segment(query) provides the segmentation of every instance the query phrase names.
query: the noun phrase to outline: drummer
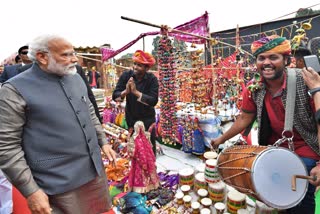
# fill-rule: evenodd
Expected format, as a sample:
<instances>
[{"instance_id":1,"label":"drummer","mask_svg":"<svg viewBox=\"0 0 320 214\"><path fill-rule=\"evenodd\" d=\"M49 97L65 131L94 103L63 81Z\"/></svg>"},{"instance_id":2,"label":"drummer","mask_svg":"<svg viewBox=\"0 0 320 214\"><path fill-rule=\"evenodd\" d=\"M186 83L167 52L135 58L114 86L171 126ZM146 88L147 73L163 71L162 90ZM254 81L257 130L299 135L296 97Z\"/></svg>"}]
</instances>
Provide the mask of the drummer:
<instances>
[{"instance_id":1,"label":"drummer","mask_svg":"<svg viewBox=\"0 0 320 214\"><path fill-rule=\"evenodd\" d=\"M260 145L273 145L277 140L282 138L282 133L284 129L285 115L285 109L287 89L288 70L286 67L289 63L291 48L289 40L283 37L272 35L273 36L264 37L252 43L251 49L254 56L259 78L255 78L255 81L251 81L243 91L243 103L241 109L241 113L230 129L221 136L211 141L212 146L215 148L220 144L240 133L256 119L258 123L258 141ZM289 115L293 117L293 133L287 133L289 138L293 134L294 152L301 157L307 168L308 172L316 166L316 162L320 160L320 155L318 141L318 135L319 129L314 118L314 103L312 98L308 94L308 88L305 84L300 69L295 68L289 72L295 72L297 81L295 107L294 115ZM314 197L315 186L309 185L307 193L301 203L287 211L287 213L314 213L315 206ZM288 148L288 141L280 145ZM290 167L290 162L287 166Z\"/></svg>"}]
</instances>

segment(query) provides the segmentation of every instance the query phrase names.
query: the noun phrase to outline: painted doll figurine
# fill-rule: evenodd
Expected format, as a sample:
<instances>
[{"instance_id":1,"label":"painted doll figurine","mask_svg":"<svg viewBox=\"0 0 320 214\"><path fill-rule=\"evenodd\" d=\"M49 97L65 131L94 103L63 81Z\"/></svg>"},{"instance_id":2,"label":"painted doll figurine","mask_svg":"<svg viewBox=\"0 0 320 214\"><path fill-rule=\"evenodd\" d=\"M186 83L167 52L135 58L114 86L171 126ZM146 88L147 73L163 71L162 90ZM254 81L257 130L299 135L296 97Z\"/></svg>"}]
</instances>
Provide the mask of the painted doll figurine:
<instances>
[{"instance_id":1,"label":"painted doll figurine","mask_svg":"<svg viewBox=\"0 0 320 214\"><path fill-rule=\"evenodd\" d=\"M199 121L198 118L195 118L193 122L193 144L192 153L198 155L202 155L205 151L205 145L203 133L199 125Z\"/></svg>"},{"instance_id":2,"label":"painted doll figurine","mask_svg":"<svg viewBox=\"0 0 320 214\"><path fill-rule=\"evenodd\" d=\"M152 149L152 145L150 141L150 133L146 132L144 125L142 121L137 121L134 126L134 133L131 138L128 144L128 149L129 155L131 159L131 163L128 181L128 190L139 193L146 193L150 191L159 187L159 180L156 169L156 159Z\"/></svg>"},{"instance_id":3,"label":"painted doll figurine","mask_svg":"<svg viewBox=\"0 0 320 214\"><path fill-rule=\"evenodd\" d=\"M193 142L192 143L193 138L193 134L192 119L190 116L186 116L188 117L184 118L182 124L184 124L183 131L182 130L183 135L182 140L182 148L185 153L190 153L192 152Z\"/></svg>"}]
</instances>

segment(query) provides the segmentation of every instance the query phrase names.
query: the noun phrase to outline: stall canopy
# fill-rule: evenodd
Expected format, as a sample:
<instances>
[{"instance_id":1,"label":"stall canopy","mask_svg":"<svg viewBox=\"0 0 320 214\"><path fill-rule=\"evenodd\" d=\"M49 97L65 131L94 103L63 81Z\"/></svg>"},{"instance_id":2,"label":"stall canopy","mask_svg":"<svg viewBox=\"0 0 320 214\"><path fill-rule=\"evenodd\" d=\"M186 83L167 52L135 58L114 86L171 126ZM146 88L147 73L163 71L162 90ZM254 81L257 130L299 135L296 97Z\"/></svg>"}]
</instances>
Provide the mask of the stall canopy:
<instances>
[{"instance_id":1,"label":"stall canopy","mask_svg":"<svg viewBox=\"0 0 320 214\"><path fill-rule=\"evenodd\" d=\"M207 11L203 15L197 18L176 27L174 29L193 34L205 37L208 37L209 33L208 20L209 20ZM154 32L149 32L140 34L136 39L130 42L121 48L117 50L115 50L108 48L101 48L102 56L102 60L105 61L113 57L122 52L130 47L142 38L146 36L152 36L157 35L161 32L159 31L152 31ZM206 42L205 39L199 38L194 36L174 32L176 33L169 33L169 36L175 37L176 39L181 40L187 42L191 42L197 44L203 44Z\"/></svg>"}]
</instances>

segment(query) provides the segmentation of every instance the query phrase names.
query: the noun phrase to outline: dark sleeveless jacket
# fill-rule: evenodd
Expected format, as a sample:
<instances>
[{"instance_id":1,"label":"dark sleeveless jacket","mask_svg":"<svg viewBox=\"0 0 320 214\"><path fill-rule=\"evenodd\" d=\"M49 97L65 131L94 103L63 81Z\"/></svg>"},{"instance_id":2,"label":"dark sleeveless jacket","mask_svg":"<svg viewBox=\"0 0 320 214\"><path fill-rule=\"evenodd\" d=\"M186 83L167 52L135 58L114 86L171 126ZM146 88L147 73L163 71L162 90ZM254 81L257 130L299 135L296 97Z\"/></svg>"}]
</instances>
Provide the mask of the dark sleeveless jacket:
<instances>
[{"instance_id":1,"label":"dark sleeveless jacket","mask_svg":"<svg viewBox=\"0 0 320 214\"><path fill-rule=\"evenodd\" d=\"M26 122L23 129L22 146L28 164L37 183L47 194L52 195L65 192L76 188L92 180L103 171L103 167L99 145L95 128L91 120L86 86L81 78L78 74L61 77L43 72L38 65L34 64L31 68L8 81L21 95L26 102Z\"/></svg>"},{"instance_id":2,"label":"dark sleeveless jacket","mask_svg":"<svg viewBox=\"0 0 320 214\"><path fill-rule=\"evenodd\" d=\"M314 118L314 114L310 105L309 97L307 93L308 89L304 82L300 69L290 69L289 72L296 72L297 81L296 96L293 124L294 128L295 128L304 140L311 148L315 152L320 156L317 134L317 126L316 122ZM264 99L266 92L266 88L264 84L263 84L261 89L256 91L252 92L252 97L257 107L257 120L259 129L258 130L258 141L260 145L266 145L267 140L271 133L271 129L270 124L264 104ZM287 88L286 87L281 98L284 108L286 108ZM288 78L287 71L286 70L285 74Z\"/></svg>"}]
</instances>

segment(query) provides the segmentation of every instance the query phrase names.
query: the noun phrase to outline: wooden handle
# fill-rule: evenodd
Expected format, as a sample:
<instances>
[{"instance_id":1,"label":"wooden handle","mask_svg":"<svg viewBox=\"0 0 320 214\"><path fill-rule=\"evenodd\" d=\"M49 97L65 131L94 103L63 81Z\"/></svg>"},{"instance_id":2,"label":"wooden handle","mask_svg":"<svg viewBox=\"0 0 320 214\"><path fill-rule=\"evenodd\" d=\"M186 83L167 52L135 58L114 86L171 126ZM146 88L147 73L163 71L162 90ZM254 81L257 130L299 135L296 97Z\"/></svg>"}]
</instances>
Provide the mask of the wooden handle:
<instances>
[{"instance_id":1,"label":"wooden handle","mask_svg":"<svg viewBox=\"0 0 320 214\"><path fill-rule=\"evenodd\" d=\"M122 19L126 20L131 21L142 24L154 27L161 28L161 26L159 25L154 24L139 20L126 17L122 16L121 15L121 19Z\"/></svg>"},{"instance_id":2,"label":"wooden handle","mask_svg":"<svg viewBox=\"0 0 320 214\"><path fill-rule=\"evenodd\" d=\"M293 175L292 178L292 190L295 191L296 191L296 179L298 178L302 179L306 179L314 181L318 180L317 179L317 178L316 176L312 176L298 175Z\"/></svg>"}]
</instances>

